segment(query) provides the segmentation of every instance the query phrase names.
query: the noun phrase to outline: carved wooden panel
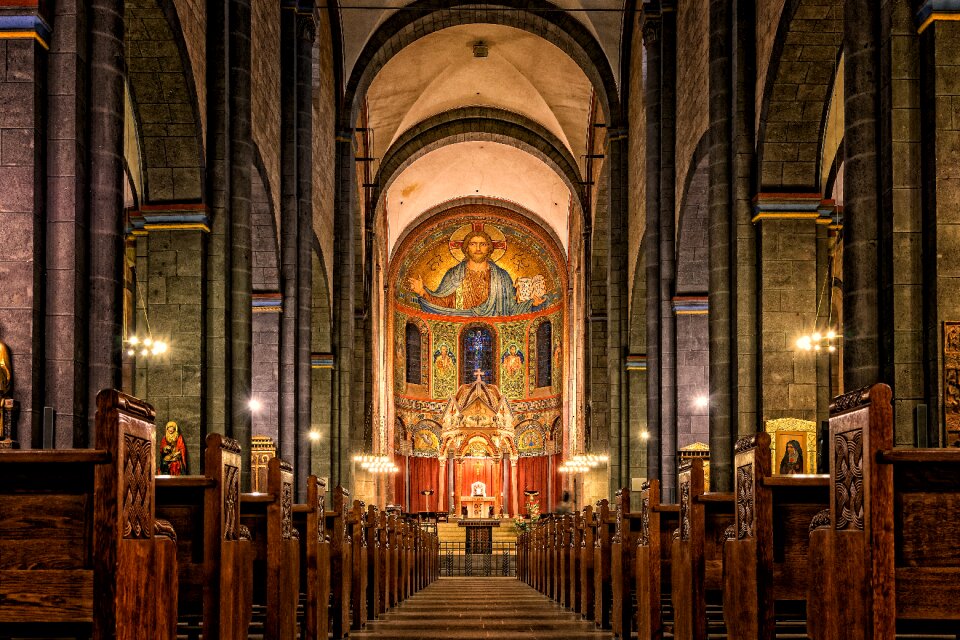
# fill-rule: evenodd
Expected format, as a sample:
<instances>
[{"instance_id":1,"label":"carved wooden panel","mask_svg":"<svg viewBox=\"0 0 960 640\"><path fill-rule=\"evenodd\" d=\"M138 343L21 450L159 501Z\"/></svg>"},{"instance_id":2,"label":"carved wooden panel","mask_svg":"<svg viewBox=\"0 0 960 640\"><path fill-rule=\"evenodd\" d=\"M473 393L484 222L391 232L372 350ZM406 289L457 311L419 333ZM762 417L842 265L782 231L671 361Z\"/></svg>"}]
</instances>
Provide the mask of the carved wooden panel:
<instances>
[{"instance_id":1,"label":"carved wooden panel","mask_svg":"<svg viewBox=\"0 0 960 640\"><path fill-rule=\"evenodd\" d=\"M124 466L123 473L124 493L122 509L123 539L150 539L153 534L153 528L150 522L153 494L150 479L154 458L152 442L125 432L123 440L123 454Z\"/></svg>"},{"instance_id":2,"label":"carved wooden panel","mask_svg":"<svg viewBox=\"0 0 960 640\"><path fill-rule=\"evenodd\" d=\"M240 475L238 466L224 465L223 472L224 479L223 502L223 540L237 540L239 535L238 526L238 508L240 489Z\"/></svg>"},{"instance_id":3,"label":"carved wooden panel","mask_svg":"<svg viewBox=\"0 0 960 640\"><path fill-rule=\"evenodd\" d=\"M863 434L861 430L852 431L837 433L834 438L835 472L834 490L835 492L837 521L834 526L838 530L857 529L864 530L863 479Z\"/></svg>"},{"instance_id":4,"label":"carved wooden panel","mask_svg":"<svg viewBox=\"0 0 960 640\"><path fill-rule=\"evenodd\" d=\"M291 482L281 482L281 537L286 540L291 538L293 529L292 515L293 497L293 487Z\"/></svg>"},{"instance_id":5,"label":"carved wooden panel","mask_svg":"<svg viewBox=\"0 0 960 640\"><path fill-rule=\"evenodd\" d=\"M688 473L687 475L681 477L680 492L680 539L686 541L690 539L690 520L691 494L690 477Z\"/></svg>"},{"instance_id":6,"label":"carved wooden panel","mask_svg":"<svg viewBox=\"0 0 960 640\"><path fill-rule=\"evenodd\" d=\"M736 536L738 540L755 537L755 495L753 462L737 467L736 489L737 527Z\"/></svg>"},{"instance_id":7,"label":"carved wooden panel","mask_svg":"<svg viewBox=\"0 0 960 640\"><path fill-rule=\"evenodd\" d=\"M650 536L650 500L648 494L644 494L641 500L641 527L639 544L645 546L649 546Z\"/></svg>"},{"instance_id":8,"label":"carved wooden panel","mask_svg":"<svg viewBox=\"0 0 960 640\"><path fill-rule=\"evenodd\" d=\"M943 400L946 431L960 433L960 322L943 322L943 382L944 396ZM956 438L950 438L951 442Z\"/></svg>"}]
</instances>

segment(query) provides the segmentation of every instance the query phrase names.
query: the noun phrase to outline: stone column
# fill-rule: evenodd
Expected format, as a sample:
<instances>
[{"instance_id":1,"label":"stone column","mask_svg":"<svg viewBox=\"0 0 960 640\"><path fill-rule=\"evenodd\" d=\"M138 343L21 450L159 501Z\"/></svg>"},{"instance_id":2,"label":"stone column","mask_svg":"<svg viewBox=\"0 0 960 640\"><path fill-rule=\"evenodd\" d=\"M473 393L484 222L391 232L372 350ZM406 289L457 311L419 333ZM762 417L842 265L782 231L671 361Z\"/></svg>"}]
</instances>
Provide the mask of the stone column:
<instances>
[{"instance_id":1,"label":"stone column","mask_svg":"<svg viewBox=\"0 0 960 640\"><path fill-rule=\"evenodd\" d=\"M437 506L436 508L438 512L445 511L444 506L448 501L445 497L445 493L447 485L446 478L447 469L446 458L441 457L438 461L439 465L438 477Z\"/></svg>"},{"instance_id":2,"label":"stone column","mask_svg":"<svg viewBox=\"0 0 960 640\"><path fill-rule=\"evenodd\" d=\"M502 488L501 501L504 514L508 517L511 515L510 510L510 498L512 494L510 487L510 483L509 479L510 475L510 461L509 454L503 453L501 464L502 468L502 479L501 484Z\"/></svg>"},{"instance_id":3,"label":"stone column","mask_svg":"<svg viewBox=\"0 0 960 640\"><path fill-rule=\"evenodd\" d=\"M883 381L881 377L881 364L886 356L880 334L880 309L879 284L885 274L881 272L879 249L880 186L880 164L879 141L881 137L879 102L880 81L879 56L880 3L870 0L848 0L844 6L844 32L843 45L845 65L844 92L844 284L843 371L845 387L850 390Z\"/></svg>"},{"instance_id":4,"label":"stone column","mask_svg":"<svg viewBox=\"0 0 960 640\"><path fill-rule=\"evenodd\" d=\"M48 243L46 258L45 403L56 410L54 441L57 449L84 445L86 426L87 319L89 310L88 280L86 276L88 212L85 194L87 186L86 145L87 109L87 13L78 2L57 2L52 5L53 25L59 37L49 39L48 84L55 90L47 91L47 146L58 151L47 158L46 194L46 237L58 239L56 243ZM4 157L1 164L6 169L14 164ZM23 152L31 146L17 145ZM7 47L17 41L7 40ZM35 41L30 47L40 47Z\"/></svg>"},{"instance_id":5,"label":"stone column","mask_svg":"<svg viewBox=\"0 0 960 640\"><path fill-rule=\"evenodd\" d=\"M732 369L731 238L732 193L731 154L732 131L730 117L732 73L732 8L729 0L710 0L710 61L709 84L710 141L709 154L709 305L708 320L709 342L709 404L710 486L713 491L732 491L732 459L736 428L732 398Z\"/></svg>"},{"instance_id":6,"label":"stone column","mask_svg":"<svg viewBox=\"0 0 960 640\"><path fill-rule=\"evenodd\" d=\"M757 314L757 286L756 231L752 221L756 158L755 128L756 44L756 0L735 0L736 40L734 51L733 154L733 212L731 260L735 260L735 265L731 265L734 296L729 300L733 307L731 311L732 367L731 391L732 415L731 434L749 435L761 429L758 410L758 337L760 332Z\"/></svg>"},{"instance_id":7,"label":"stone column","mask_svg":"<svg viewBox=\"0 0 960 640\"><path fill-rule=\"evenodd\" d=\"M454 483L453 490L455 509L455 513L458 517L461 513L461 491L463 472L463 459L455 459Z\"/></svg>"},{"instance_id":8,"label":"stone column","mask_svg":"<svg viewBox=\"0 0 960 640\"><path fill-rule=\"evenodd\" d=\"M518 466L518 459L511 458L511 472L510 491L512 508L515 515L519 515L520 513L519 507L520 503L518 492L518 480L517 476Z\"/></svg>"},{"instance_id":9,"label":"stone column","mask_svg":"<svg viewBox=\"0 0 960 640\"><path fill-rule=\"evenodd\" d=\"M88 330L88 443L95 441L94 418L97 392L106 388L119 388L121 379L122 262L123 156L124 94L124 43L123 0L90 0L90 80L89 111L90 118L89 131L90 291L90 300L95 301L90 307Z\"/></svg>"},{"instance_id":10,"label":"stone column","mask_svg":"<svg viewBox=\"0 0 960 640\"><path fill-rule=\"evenodd\" d=\"M924 330L925 392L931 416L925 434L928 446L953 446L960 441L960 408L953 401L944 406L944 394L955 397L958 392L956 355L945 362L944 349L956 353L956 333L944 325L944 321L957 321L960 317L960 305L956 293L960 280L960 207L960 168L955 157L960 146L960 124L953 115L954 105L960 103L960 90L956 82L960 60L957 44L960 33L960 23L943 19L932 13L934 2L927 1L920 12L924 28L921 35L921 134L925 152L922 159L923 191L923 222ZM945 415L945 424L942 431L935 416ZM948 331L950 340L943 339ZM848 263L845 255L844 270Z\"/></svg>"},{"instance_id":11,"label":"stone column","mask_svg":"<svg viewBox=\"0 0 960 640\"><path fill-rule=\"evenodd\" d=\"M313 51L315 36L315 26L313 14L313 1L305 2L298 13L297 46L297 171L298 213L298 281L297 354L297 427L296 434L297 452L296 461L298 496L303 497L309 465L309 450L307 437L311 420L311 403L312 287L312 253L314 241L312 200L313 157L312 152L313 130Z\"/></svg>"},{"instance_id":12,"label":"stone column","mask_svg":"<svg viewBox=\"0 0 960 640\"><path fill-rule=\"evenodd\" d=\"M298 215L297 126L298 54L296 4L284 6L281 10L281 19L280 134L281 173L280 178L280 245L281 289L283 296L280 337L279 390L279 436L278 449L281 456L290 461L294 459L297 418L297 378L299 291L298 282L299 270Z\"/></svg>"},{"instance_id":13,"label":"stone column","mask_svg":"<svg viewBox=\"0 0 960 640\"><path fill-rule=\"evenodd\" d=\"M664 500L672 502L676 489L676 451L677 447L676 394L676 326L672 300L675 292L676 268L675 252L676 178L676 79L677 59L675 5L668 6L665 2L662 20L661 41L661 125L660 154L660 278L659 284L661 328L660 359L661 429L661 477Z\"/></svg>"},{"instance_id":14,"label":"stone column","mask_svg":"<svg viewBox=\"0 0 960 640\"><path fill-rule=\"evenodd\" d=\"M253 148L251 126L250 64L251 60L251 21L250 0L230 0L229 5L230 126L230 144L231 268L231 381L232 437L238 440L244 452L249 452L251 436L251 416L247 405L251 396L252 330L252 239L251 216L251 171L253 164ZM242 468L242 487L249 487L249 464Z\"/></svg>"},{"instance_id":15,"label":"stone column","mask_svg":"<svg viewBox=\"0 0 960 640\"><path fill-rule=\"evenodd\" d=\"M661 423L660 352L661 335L660 328L660 222L660 147L661 143L660 124L661 117L660 96L661 63L660 44L661 21L658 14L644 13L643 37L647 60L645 88L646 125L646 228L643 242L644 248L646 279L647 391L647 426L649 437L647 444L647 466L648 478L661 479L661 468L660 427Z\"/></svg>"},{"instance_id":16,"label":"stone column","mask_svg":"<svg viewBox=\"0 0 960 640\"><path fill-rule=\"evenodd\" d=\"M609 320L608 339L608 366L610 385L611 440L616 439L619 456L616 466L619 473L615 474L611 464L611 479L616 484L610 489L614 492L630 483L630 439L628 377L625 370L629 333L629 301L627 283L627 244L624 240L627 234L628 196L627 162L629 154L627 132L626 128L609 128L608 133L607 155L610 166L610 207L609 252L607 292L607 312Z\"/></svg>"}]
</instances>

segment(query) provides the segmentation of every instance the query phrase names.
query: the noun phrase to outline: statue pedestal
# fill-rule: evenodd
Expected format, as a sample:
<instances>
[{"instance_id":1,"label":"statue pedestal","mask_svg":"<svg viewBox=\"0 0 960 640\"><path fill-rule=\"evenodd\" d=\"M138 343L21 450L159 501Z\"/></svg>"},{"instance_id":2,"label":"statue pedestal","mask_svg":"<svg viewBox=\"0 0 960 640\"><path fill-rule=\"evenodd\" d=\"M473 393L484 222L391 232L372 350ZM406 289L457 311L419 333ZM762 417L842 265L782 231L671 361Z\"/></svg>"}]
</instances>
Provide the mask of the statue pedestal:
<instances>
[{"instance_id":1,"label":"statue pedestal","mask_svg":"<svg viewBox=\"0 0 960 640\"><path fill-rule=\"evenodd\" d=\"M16 417L19 407L18 403L11 398L5 398L0 401L0 449L15 449L19 448L19 443L13 439L13 427L16 422Z\"/></svg>"}]
</instances>

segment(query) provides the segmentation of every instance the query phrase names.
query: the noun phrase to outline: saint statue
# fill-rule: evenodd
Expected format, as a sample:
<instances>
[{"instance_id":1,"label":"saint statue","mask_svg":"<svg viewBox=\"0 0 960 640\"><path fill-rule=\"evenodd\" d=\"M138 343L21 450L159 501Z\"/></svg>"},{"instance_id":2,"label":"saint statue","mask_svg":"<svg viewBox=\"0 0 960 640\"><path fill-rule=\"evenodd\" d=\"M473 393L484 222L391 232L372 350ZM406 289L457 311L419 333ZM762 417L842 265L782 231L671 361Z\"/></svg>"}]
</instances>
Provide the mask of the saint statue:
<instances>
[{"instance_id":1,"label":"saint statue","mask_svg":"<svg viewBox=\"0 0 960 640\"><path fill-rule=\"evenodd\" d=\"M158 474L176 476L188 474L188 462L187 451L183 437L176 422L170 421L166 424L164 437L161 443L160 462L158 469Z\"/></svg>"},{"instance_id":2,"label":"saint statue","mask_svg":"<svg viewBox=\"0 0 960 640\"><path fill-rule=\"evenodd\" d=\"M539 310L544 307L547 301L545 297L534 297L522 303L509 273L490 259L495 245L486 231L474 229L465 236L462 245L465 258L461 262L447 270L436 290L428 290L419 274L407 279L407 285L416 296L422 310L433 313L460 316L500 316L517 315Z\"/></svg>"}]
</instances>

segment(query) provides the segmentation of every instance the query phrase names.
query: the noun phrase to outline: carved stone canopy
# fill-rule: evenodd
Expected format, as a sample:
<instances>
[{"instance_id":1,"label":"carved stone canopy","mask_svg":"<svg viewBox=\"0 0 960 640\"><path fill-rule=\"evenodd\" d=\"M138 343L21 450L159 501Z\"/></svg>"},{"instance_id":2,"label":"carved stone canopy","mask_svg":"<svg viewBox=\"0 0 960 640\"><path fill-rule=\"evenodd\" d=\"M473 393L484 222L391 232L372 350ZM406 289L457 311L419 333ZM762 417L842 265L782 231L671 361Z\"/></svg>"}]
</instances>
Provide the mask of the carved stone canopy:
<instances>
[{"instance_id":1,"label":"carved stone canopy","mask_svg":"<svg viewBox=\"0 0 960 640\"><path fill-rule=\"evenodd\" d=\"M462 385L447 404L442 418L441 445L441 457L445 457L452 445L456 457L476 456L482 448L483 454L499 457L505 453L516 455L514 427L514 416L508 401L496 385L485 383L479 375L471 383Z\"/></svg>"}]
</instances>

